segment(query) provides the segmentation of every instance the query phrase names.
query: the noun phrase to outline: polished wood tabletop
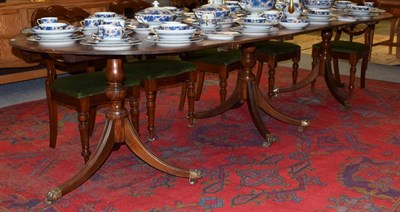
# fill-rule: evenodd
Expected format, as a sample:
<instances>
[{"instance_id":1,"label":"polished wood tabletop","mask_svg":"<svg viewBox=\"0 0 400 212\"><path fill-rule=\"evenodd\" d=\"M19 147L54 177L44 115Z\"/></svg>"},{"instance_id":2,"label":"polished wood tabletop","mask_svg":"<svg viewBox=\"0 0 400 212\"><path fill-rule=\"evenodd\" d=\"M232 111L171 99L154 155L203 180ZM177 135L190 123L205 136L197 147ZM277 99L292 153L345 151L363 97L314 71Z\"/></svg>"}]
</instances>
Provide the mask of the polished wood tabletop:
<instances>
[{"instance_id":1,"label":"polished wood tabletop","mask_svg":"<svg viewBox=\"0 0 400 212\"><path fill-rule=\"evenodd\" d=\"M310 25L303 29L295 30L280 29L268 35L257 37L240 36L231 41L202 40L183 47L175 48L160 47L151 42L146 41L144 37L137 37L144 40L142 44L134 46L127 50L121 51L101 51L76 43L68 46L58 47L46 47L35 42L27 41L27 35L21 34L10 40L11 45L15 48L25 51L43 54L57 54L64 55L66 60L73 62L82 55L103 56L107 58L107 67L105 73L108 82L106 90L106 94L112 104L106 114L107 119L103 133L94 154L79 172L66 182L51 190L46 197L48 202L53 202L80 186L90 178L101 166L107 159L115 143L125 142L135 155L151 166L166 173L180 177L188 178L190 183L194 183L201 177L201 173L195 169L181 168L162 160L148 149L128 119L128 113L122 104L126 91L123 85L125 73L122 67L122 56L129 55L147 55L174 54L203 49L217 47L240 48L243 52L241 62L243 68L239 72L237 83L234 92L224 103L211 110L196 113L195 118L206 118L221 114L230 109L239 107L247 102L248 111L256 128L264 139L263 146L267 147L275 141L275 136L271 134L264 124L259 111L260 109L267 114L278 120L298 127L300 132L310 125L308 120L289 117L283 114L271 106L261 93L252 70L256 63L254 54L256 49L253 43L273 39L289 39L294 36L311 32L320 31L322 40L321 46L322 52L319 62L306 78L291 87L280 89L280 93L296 90L307 86L321 74L323 74L328 88L334 98L346 108L350 108L351 104L341 93L330 69L330 63L331 59L329 53L332 32L335 28L355 24L364 23L373 28L381 20L388 19L392 16L387 13L383 13L370 19L359 20L355 22L345 22L333 21L326 25Z\"/></svg>"}]
</instances>

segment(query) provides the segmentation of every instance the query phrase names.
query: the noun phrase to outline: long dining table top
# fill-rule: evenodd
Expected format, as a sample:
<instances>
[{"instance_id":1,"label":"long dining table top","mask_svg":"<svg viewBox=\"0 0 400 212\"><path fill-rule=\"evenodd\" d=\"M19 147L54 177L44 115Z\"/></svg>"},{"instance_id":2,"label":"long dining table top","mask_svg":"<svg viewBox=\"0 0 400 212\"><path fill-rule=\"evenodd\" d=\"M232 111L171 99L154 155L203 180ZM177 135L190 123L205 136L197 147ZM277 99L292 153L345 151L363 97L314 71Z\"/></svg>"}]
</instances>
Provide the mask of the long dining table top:
<instances>
[{"instance_id":1,"label":"long dining table top","mask_svg":"<svg viewBox=\"0 0 400 212\"><path fill-rule=\"evenodd\" d=\"M234 48L237 48L244 44L249 44L260 41L274 39L291 39L293 36L340 27L353 24L368 23L375 24L382 20L389 19L393 16L389 13L386 12L368 19L360 19L353 22L333 21L325 25L315 25L311 24L302 29L287 29L280 27L279 30L272 32L264 36L237 36L234 40L228 41L209 40L205 39L201 41L193 43L191 45L180 47L160 47L152 42L146 41L145 37L139 35L139 39L143 40L143 43L138 45L132 46L129 50L117 51L108 51L94 50L87 46L82 45L77 42L75 44L61 47L48 47L40 45L39 43L26 40L27 34L22 34L18 35L14 38L10 39L10 43L14 47L25 51L42 53L61 54L88 55L100 55L104 56L121 55L152 55L184 52L209 48L226 46ZM131 36L136 36L134 32Z\"/></svg>"}]
</instances>

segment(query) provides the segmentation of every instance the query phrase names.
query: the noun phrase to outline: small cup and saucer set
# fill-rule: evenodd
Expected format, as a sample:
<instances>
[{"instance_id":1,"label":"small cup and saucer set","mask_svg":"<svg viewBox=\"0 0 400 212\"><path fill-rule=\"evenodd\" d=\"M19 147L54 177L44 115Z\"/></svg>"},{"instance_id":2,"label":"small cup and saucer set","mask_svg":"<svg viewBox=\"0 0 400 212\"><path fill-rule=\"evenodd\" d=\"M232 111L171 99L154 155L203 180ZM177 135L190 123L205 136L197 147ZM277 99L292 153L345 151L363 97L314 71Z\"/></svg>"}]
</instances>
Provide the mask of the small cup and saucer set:
<instances>
[{"instance_id":1,"label":"small cup and saucer set","mask_svg":"<svg viewBox=\"0 0 400 212\"><path fill-rule=\"evenodd\" d=\"M142 42L140 40L135 38L131 38L126 31L124 27L110 24L103 25L98 25L98 33L94 33L89 37L80 41L80 44L91 47L95 50L110 51L126 50L130 49L133 45L138 45Z\"/></svg>"},{"instance_id":2,"label":"small cup and saucer set","mask_svg":"<svg viewBox=\"0 0 400 212\"><path fill-rule=\"evenodd\" d=\"M58 22L58 17L43 17L37 20L38 25L34 26L33 28L22 30L22 32L28 34L33 34L27 38L27 40L37 42L42 45L49 46L61 46L70 45L76 42L75 41L83 38L83 36L75 33L79 31L78 27L64 23Z\"/></svg>"},{"instance_id":3,"label":"small cup and saucer set","mask_svg":"<svg viewBox=\"0 0 400 212\"><path fill-rule=\"evenodd\" d=\"M84 35L89 36L93 34L98 32L98 26L100 25L104 25L109 24L118 26L125 27L125 18L121 15L118 14L114 12L97 12L92 15L86 18L80 22L80 23L82 27L82 31Z\"/></svg>"},{"instance_id":4,"label":"small cup and saucer set","mask_svg":"<svg viewBox=\"0 0 400 212\"><path fill-rule=\"evenodd\" d=\"M266 35L271 32L278 30L275 26L274 28L273 26L278 24L277 20L271 20L271 17L268 19L261 13L257 14L252 14L248 15L242 19L240 23L242 27L242 35L249 36L262 36Z\"/></svg>"}]
</instances>

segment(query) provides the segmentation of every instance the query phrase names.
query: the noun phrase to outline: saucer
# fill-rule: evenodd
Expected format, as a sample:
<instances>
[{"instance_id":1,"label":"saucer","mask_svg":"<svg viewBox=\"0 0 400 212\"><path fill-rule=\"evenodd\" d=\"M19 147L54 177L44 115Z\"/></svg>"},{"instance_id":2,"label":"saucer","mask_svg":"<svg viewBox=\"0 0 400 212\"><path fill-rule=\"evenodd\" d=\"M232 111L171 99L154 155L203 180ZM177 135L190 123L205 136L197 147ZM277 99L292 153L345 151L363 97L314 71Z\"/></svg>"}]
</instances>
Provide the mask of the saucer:
<instances>
[{"instance_id":1,"label":"saucer","mask_svg":"<svg viewBox=\"0 0 400 212\"><path fill-rule=\"evenodd\" d=\"M158 36L154 35L153 36L149 36L145 39L149 42L156 43L158 46L163 47L182 47L187 46L193 43L200 41L204 39L204 36L200 35L198 35L194 36L189 39L185 40L178 40L180 39L174 40L161 40Z\"/></svg>"},{"instance_id":2,"label":"saucer","mask_svg":"<svg viewBox=\"0 0 400 212\"><path fill-rule=\"evenodd\" d=\"M241 35L240 34L239 32L230 32L224 31L226 32L218 32L210 33L206 33L207 39L212 40L232 40L236 37Z\"/></svg>"}]
</instances>

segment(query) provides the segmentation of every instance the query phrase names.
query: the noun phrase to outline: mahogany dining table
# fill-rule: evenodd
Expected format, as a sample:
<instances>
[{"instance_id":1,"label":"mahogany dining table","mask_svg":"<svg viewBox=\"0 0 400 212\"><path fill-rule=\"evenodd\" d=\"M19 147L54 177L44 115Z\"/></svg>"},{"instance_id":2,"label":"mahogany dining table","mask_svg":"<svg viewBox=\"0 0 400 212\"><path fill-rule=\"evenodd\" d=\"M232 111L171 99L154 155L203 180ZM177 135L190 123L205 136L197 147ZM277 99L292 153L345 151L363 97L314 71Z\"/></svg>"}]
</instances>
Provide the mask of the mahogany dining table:
<instances>
[{"instance_id":1,"label":"mahogany dining table","mask_svg":"<svg viewBox=\"0 0 400 212\"><path fill-rule=\"evenodd\" d=\"M323 53L320 56L318 64L314 66L309 75L299 82L291 87L279 89L279 92L286 92L295 90L305 87L319 76L323 75L327 86L334 98L347 109L352 105L340 91L339 85L334 78L330 66L331 58L328 51L331 47L330 40L335 28L355 24L364 23L373 28L379 21L392 18L390 13L381 13L380 15L367 19L358 20L354 22L347 22L333 21L325 25L309 25L303 29L291 30L282 28L268 35L255 37L249 36L239 36L230 41L205 40L181 47L160 47L151 42L143 41L140 45L132 46L129 50L117 51L101 51L76 43L71 45L59 47L47 47L26 39L28 35L22 33L11 39L10 44L15 48L28 52L39 53L45 57L49 54L56 54L63 55L66 61L72 62L83 56L101 56L107 58L107 64L105 73L107 81L106 94L112 104L106 114L107 118L103 132L94 154L80 171L73 176L67 181L48 192L46 202L51 203L77 188L89 179L101 166L107 159L112 150L115 143L126 143L133 153L149 165L168 174L189 179L190 184L195 183L202 176L198 170L178 167L163 160L151 152L144 143L129 120L127 111L124 107L123 101L126 90L123 85L125 73L122 67L123 57L129 55L149 55L172 54L217 47L239 48L243 51L241 61L242 67L239 71L238 79L234 91L227 101L213 109L195 114L197 119L215 116L233 108L239 107L247 101L248 111L256 128L265 140L263 146L267 147L275 140L275 136L270 133L261 118L259 109L279 121L298 126L300 132L309 126L309 121L286 116L270 105L261 93L252 70L256 63L254 55L256 48L253 44L257 42L273 39L290 39L297 35L320 31L322 40L321 47Z\"/></svg>"}]
</instances>

